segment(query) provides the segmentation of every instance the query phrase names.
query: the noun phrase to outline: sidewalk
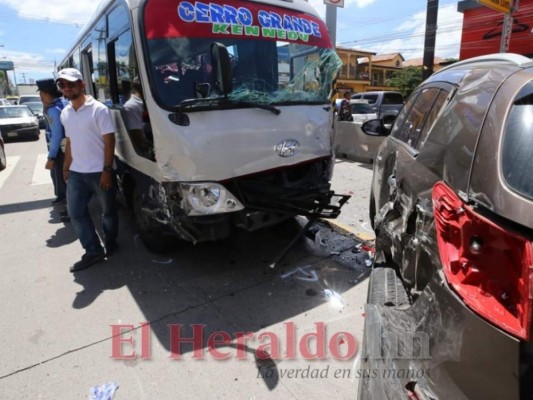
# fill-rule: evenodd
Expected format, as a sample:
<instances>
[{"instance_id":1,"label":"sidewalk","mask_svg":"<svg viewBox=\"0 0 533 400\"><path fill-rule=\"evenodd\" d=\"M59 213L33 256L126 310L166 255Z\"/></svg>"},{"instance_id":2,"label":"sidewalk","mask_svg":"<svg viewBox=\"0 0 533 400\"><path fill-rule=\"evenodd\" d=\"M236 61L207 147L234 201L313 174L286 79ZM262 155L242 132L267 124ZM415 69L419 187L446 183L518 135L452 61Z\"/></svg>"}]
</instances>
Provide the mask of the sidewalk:
<instances>
[{"instance_id":1,"label":"sidewalk","mask_svg":"<svg viewBox=\"0 0 533 400\"><path fill-rule=\"evenodd\" d=\"M370 224L368 212L371 180L373 172L372 169L372 164L365 164L345 159L337 159L334 168L332 183L332 188L336 193L352 195L350 199L343 207L340 216L333 220L327 220L336 230L348 234L352 234L363 240L372 240L375 236Z\"/></svg>"}]
</instances>

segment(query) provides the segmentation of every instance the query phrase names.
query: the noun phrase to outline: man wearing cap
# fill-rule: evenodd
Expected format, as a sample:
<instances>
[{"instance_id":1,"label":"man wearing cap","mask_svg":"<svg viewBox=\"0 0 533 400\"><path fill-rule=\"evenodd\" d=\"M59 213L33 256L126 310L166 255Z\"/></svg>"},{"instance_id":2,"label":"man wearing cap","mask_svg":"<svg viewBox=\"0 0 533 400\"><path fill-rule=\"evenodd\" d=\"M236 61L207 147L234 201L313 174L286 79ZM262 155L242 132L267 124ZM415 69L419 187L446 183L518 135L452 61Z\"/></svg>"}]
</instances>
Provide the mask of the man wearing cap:
<instances>
[{"instance_id":1,"label":"man wearing cap","mask_svg":"<svg viewBox=\"0 0 533 400\"><path fill-rule=\"evenodd\" d=\"M70 102L62 111L61 116L67 139L63 173L67 183L68 211L74 227L85 253L80 260L70 268L71 272L79 271L99 262L116 250L117 246L116 240L118 232L118 217L115 200L116 186L114 182L113 167L115 140L115 128L110 111L104 104L97 101L91 96L85 94L85 85L81 72L73 68L66 68L59 71L56 81L58 87ZM105 250L103 248L88 210L88 205L92 196L96 196L102 209L102 227Z\"/></svg>"},{"instance_id":2,"label":"man wearing cap","mask_svg":"<svg viewBox=\"0 0 533 400\"><path fill-rule=\"evenodd\" d=\"M341 121L353 121L353 118L350 105L351 93L348 91L343 94L343 99L340 104L338 115L338 120Z\"/></svg>"},{"instance_id":3,"label":"man wearing cap","mask_svg":"<svg viewBox=\"0 0 533 400\"><path fill-rule=\"evenodd\" d=\"M64 128L60 120L60 115L66 103L56 85L54 79L44 79L36 81L40 97L44 107L44 114L47 122L45 130L46 140L48 147L48 159L45 168L50 170L56 198L52 201L52 205L57 205L65 203L66 197L66 184L63 175L64 154L61 148L61 143L65 136Z\"/></svg>"}]
</instances>

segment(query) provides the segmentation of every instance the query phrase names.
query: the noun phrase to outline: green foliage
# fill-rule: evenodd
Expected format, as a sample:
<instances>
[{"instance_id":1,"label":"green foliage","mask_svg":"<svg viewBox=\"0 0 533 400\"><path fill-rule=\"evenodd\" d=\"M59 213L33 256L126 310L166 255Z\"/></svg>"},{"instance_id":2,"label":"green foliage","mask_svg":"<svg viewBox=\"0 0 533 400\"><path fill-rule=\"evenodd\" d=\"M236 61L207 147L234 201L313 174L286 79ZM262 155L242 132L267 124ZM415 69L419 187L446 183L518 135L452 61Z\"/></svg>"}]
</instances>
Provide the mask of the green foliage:
<instances>
[{"instance_id":1,"label":"green foliage","mask_svg":"<svg viewBox=\"0 0 533 400\"><path fill-rule=\"evenodd\" d=\"M419 67L406 67L399 71L394 74L391 78L386 81L386 86L391 86L396 88L407 98L412 92L422 81L422 69Z\"/></svg>"}]
</instances>

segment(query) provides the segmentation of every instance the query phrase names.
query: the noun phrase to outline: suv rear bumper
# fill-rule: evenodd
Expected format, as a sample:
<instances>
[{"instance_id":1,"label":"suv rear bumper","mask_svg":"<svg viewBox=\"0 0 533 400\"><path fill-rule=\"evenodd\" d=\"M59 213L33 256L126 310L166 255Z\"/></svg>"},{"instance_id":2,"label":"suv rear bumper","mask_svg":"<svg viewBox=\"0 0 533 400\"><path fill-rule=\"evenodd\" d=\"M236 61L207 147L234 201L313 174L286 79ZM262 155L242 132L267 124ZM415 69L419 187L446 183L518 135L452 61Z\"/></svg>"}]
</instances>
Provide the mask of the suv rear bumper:
<instances>
[{"instance_id":1,"label":"suv rear bumper","mask_svg":"<svg viewBox=\"0 0 533 400\"><path fill-rule=\"evenodd\" d=\"M360 398L385 399L407 398L409 391L414 391L422 398L453 399L520 399L519 370L520 342L486 322L467 308L444 283L434 278L414 304L406 309L373 304L366 304L365 341L358 375L366 378L360 385ZM370 282L371 290L387 283L376 281L374 270Z\"/></svg>"}]
</instances>

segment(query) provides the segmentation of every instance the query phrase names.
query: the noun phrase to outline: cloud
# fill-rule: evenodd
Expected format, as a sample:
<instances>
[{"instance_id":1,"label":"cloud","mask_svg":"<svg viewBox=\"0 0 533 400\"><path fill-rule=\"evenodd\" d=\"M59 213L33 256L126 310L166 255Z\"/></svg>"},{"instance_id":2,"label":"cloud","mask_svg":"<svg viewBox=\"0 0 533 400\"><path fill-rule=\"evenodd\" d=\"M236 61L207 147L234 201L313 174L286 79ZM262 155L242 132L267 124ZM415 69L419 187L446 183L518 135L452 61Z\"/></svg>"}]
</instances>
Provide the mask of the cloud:
<instances>
[{"instance_id":1,"label":"cloud","mask_svg":"<svg viewBox=\"0 0 533 400\"><path fill-rule=\"evenodd\" d=\"M354 5L359 8L364 8L376 2L378 0L344 0L344 9ZM323 0L308 0L309 4L318 12L323 19L325 18L325 14L326 6Z\"/></svg>"},{"instance_id":2,"label":"cloud","mask_svg":"<svg viewBox=\"0 0 533 400\"><path fill-rule=\"evenodd\" d=\"M73 24L83 24L88 20L98 5L94 0L76 0L71 7L67 7L65 1L59 0L26 0L22 1L18 0L0 0L0 4L6 5L14 10L20 18L32 20L47 20L51 22Z\"/></svg>"},{"instance_id":3,"label":"cloud","mask_svg":"<svg viewBox=\"0 0 533 400\"><path fill-rule=\"evenodd\" d=\"M372 4L377 0L355 0L355 2L359 8L363 8ZM352 1L347 1L348 4L354 2Z\"/></svg>"},{"instance_id":4,"label":"cloud","mask_svg":"<svg viewBox=\"0 0 533 400\"><path fill-rule=\"evenodd\" d=\"M371 46L371 50L381 54L400 52L407 59L422 57L424 48L424 41L426 26L426 12L424 11L413 15L410 20L405 22L396 28L394 36L396 37ZM462 22L462 14L457 12L455 3L439 8L438 14L437 31L435 50L435 56L443 58L458 58L461 40Z\"/></svg>"},{"instance_id":5,"label":"cloud","mask_svg":"<svg viewBox=\"0 0 533 400\"><path fill-rule=\"evenodd\" d=\"M58 54L63 55L65 54L67 50L62 48L56 48L54 49L45 49L46 53L53 54Z\"/></svg>"}]
</instances>

